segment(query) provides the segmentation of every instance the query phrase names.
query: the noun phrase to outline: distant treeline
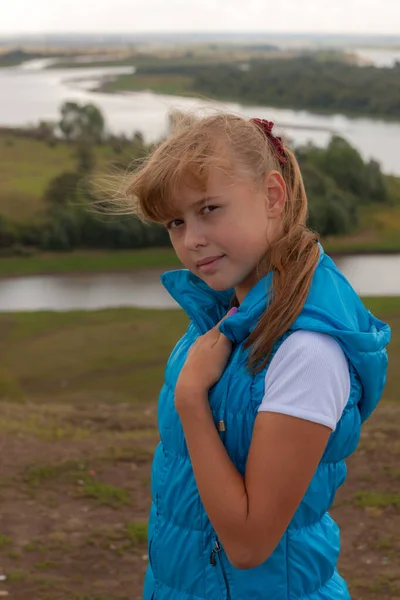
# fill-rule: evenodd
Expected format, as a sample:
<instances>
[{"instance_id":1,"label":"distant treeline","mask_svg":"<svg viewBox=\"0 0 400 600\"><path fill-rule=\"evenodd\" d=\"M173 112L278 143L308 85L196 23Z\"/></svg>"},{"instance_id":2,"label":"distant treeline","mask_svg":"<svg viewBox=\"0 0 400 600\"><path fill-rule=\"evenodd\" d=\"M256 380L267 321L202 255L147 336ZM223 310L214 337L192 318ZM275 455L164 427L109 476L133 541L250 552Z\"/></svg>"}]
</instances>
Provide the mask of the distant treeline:
<instances>
[{"instance_id":1,"label":"distant treeline","mask_svg":"<svg viewBox=\"0 0 400 600\"><path fill-rule=\"evenodd\" d=\"M21 49L14 49L0 54L0 67L7 67L16 66L26 61L35 59L44 58L54 57L59 56L59 53L52 54L48 54L31 52L27 52Z\"/></svg>"},{"instance_id":2,"label":"distant treeline","mask_svg":"<svg viewBox=\"0 0 400 600\"><path fill-rule=\"evenodd\" d=\"M244 102L330 113L335 112L357 115L376 116L387 118L400 119L400 62L393 68L379 68L372 66L357 66L339 59L336 55L322 58L317 55L305 55L293 58L267 59L253 59L244 64L233 64L219 63L205 66L200 64L196 65L163 64L138 68L137 74L179 74L192 78L191 87L193 91L209 97L220 99L233 99Z\"/></svg>"}]
</instances>

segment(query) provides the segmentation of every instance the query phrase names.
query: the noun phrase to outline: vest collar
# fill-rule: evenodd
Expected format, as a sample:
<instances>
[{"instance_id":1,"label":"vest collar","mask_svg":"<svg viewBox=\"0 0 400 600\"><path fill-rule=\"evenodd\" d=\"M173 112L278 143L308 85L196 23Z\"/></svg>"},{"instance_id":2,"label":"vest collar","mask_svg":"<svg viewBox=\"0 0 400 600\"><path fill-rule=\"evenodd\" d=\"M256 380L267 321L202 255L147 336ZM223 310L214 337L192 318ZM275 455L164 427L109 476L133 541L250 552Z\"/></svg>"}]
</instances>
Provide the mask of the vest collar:
<instances>
[{"instance_id":1,"label":"vest collar","mask_svg":"<svg viewBox=\"0 0 400 600\"><path fill-rule=\"evenodd\" d=\"M230 301L234 293L234 289L219 291L214 290L188 269L179 269L165 272L161 277L161 282L170 294L185 311L202 335L215 326L226 314L229 308ZM258 281L248 293L239 307L238 312L227 319L219 326L219 330L234 343L241 343L246 339L254 328L259 318L266 309L268 296L271 289L272 271ZM320 253L319 263L322 259L325 252L319 243Z\"/></svg>"},{"instance_id":2,"label":"vest collar","mask_svg":"<svg viewBox=\"0 0 400 600\"><path fill-rule=\"evenodd\" d=\"M202 280L186 269L167 271L161 277L161 282L170 294L185 311L202 335L215 326L226 314L229 308L230 301L234 293L234 289L222 291L216 291L211 288ZM218 329L234 343L239 343L245 340L256 323L258 318L266 309L267 298L273 274L269 273L257 282L253 288L249 291L239 308L237 313L222 323Z\"/></svg>"}]
</instances>

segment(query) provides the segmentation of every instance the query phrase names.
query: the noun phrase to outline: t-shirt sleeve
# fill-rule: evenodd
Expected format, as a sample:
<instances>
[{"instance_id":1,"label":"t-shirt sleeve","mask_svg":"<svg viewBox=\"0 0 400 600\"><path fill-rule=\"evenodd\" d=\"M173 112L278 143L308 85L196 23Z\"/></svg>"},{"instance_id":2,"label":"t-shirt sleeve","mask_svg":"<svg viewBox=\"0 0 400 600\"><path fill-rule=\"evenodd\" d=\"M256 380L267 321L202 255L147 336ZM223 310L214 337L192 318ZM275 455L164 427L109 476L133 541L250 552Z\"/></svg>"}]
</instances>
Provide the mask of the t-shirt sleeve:
<instances>
[{"instance_id":1,"label":"t-shirt sleeve","mask_svg":"<svg viewBox=\"0 0 400 600\"><path fill-rule=\"evenodd\" d=\"M334 430L347 403L350 393L350 379L348 362L342 349L335 339L330 336L315 332L301 330L293 333L281 344L273 358L267 371L265 379L265 393L258 411L274 412L285 414L322 424Z\"/></svg>"}]
</instances>

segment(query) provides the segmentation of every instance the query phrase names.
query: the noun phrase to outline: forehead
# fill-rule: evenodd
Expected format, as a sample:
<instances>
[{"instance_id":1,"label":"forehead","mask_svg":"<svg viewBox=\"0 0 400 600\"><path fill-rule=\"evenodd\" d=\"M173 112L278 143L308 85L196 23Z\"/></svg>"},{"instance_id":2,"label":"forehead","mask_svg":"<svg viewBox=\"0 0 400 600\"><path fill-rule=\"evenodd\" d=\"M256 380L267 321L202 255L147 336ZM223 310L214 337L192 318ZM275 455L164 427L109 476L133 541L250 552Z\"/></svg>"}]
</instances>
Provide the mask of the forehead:
<instances>
[{"instance_id":1,"label":"forehead","mask_svg":"<svg viewBox=\"0 0 400 600\"><path fill-rule=\"evenodd\" d=\"M190 152L175 154L171 152L163 152L158 156L159 162L156 166L157 176L152 179L148 188L143 195L143 205L146 213L152 221L164 222L177 217L178 213L187 210L190 205L208 196L231 195L231 189L239 179L249 179L249 175L242 170L224 146L219 147L219 154L214 147L212 152L203 152L201 146L194 145Z\"/></svg>"},{"instance_id":2,"label":"forehead","mask_svg":"<svg viewBox=\"0 0 400 600\"><path fill-rule=\"evenodd\" d=\"M234 186L237 181L233 175L225 170L211 165L207 173L203 178L196 177L189 173L177 184L171 199L171 204L175 207L180 207L190 205L198 202L202 199L206 199L211 196L221 196Z\"/></svg>"}]
</instances>

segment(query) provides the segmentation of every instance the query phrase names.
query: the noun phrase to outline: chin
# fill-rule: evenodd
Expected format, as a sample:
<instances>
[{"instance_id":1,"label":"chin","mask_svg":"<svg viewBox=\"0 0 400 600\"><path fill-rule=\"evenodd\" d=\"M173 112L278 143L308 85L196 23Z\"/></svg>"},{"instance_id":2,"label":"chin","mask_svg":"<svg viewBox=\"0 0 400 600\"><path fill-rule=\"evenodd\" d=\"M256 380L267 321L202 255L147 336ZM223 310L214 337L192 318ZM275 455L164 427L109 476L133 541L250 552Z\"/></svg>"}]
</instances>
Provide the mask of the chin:
<instances>
[{"instance_id":1,"label":"chin","mask_svg":"<svg viewBox=\"0 0 400 600\"><path fill-rule=\"evenodd\" d=\"M229 285L225 285L211 284L208 282L206 282L209 287L216 291L221 291L219 292L227 291L233 288L233 286Z\"/></svg>"},{"instance_id":2,"label":"chin","mask_svg":"<svg viewBox=\"0 0 400 600\"><path fill-rule=\"evenodd\" d=\"M200 276L200 280L201 279L211 288L216 291L226 291L231 289L235 287L233 282L228 282L221 279L218 279L218 277L208 276L209 277Z\"/></svg>"}]
</instances>

